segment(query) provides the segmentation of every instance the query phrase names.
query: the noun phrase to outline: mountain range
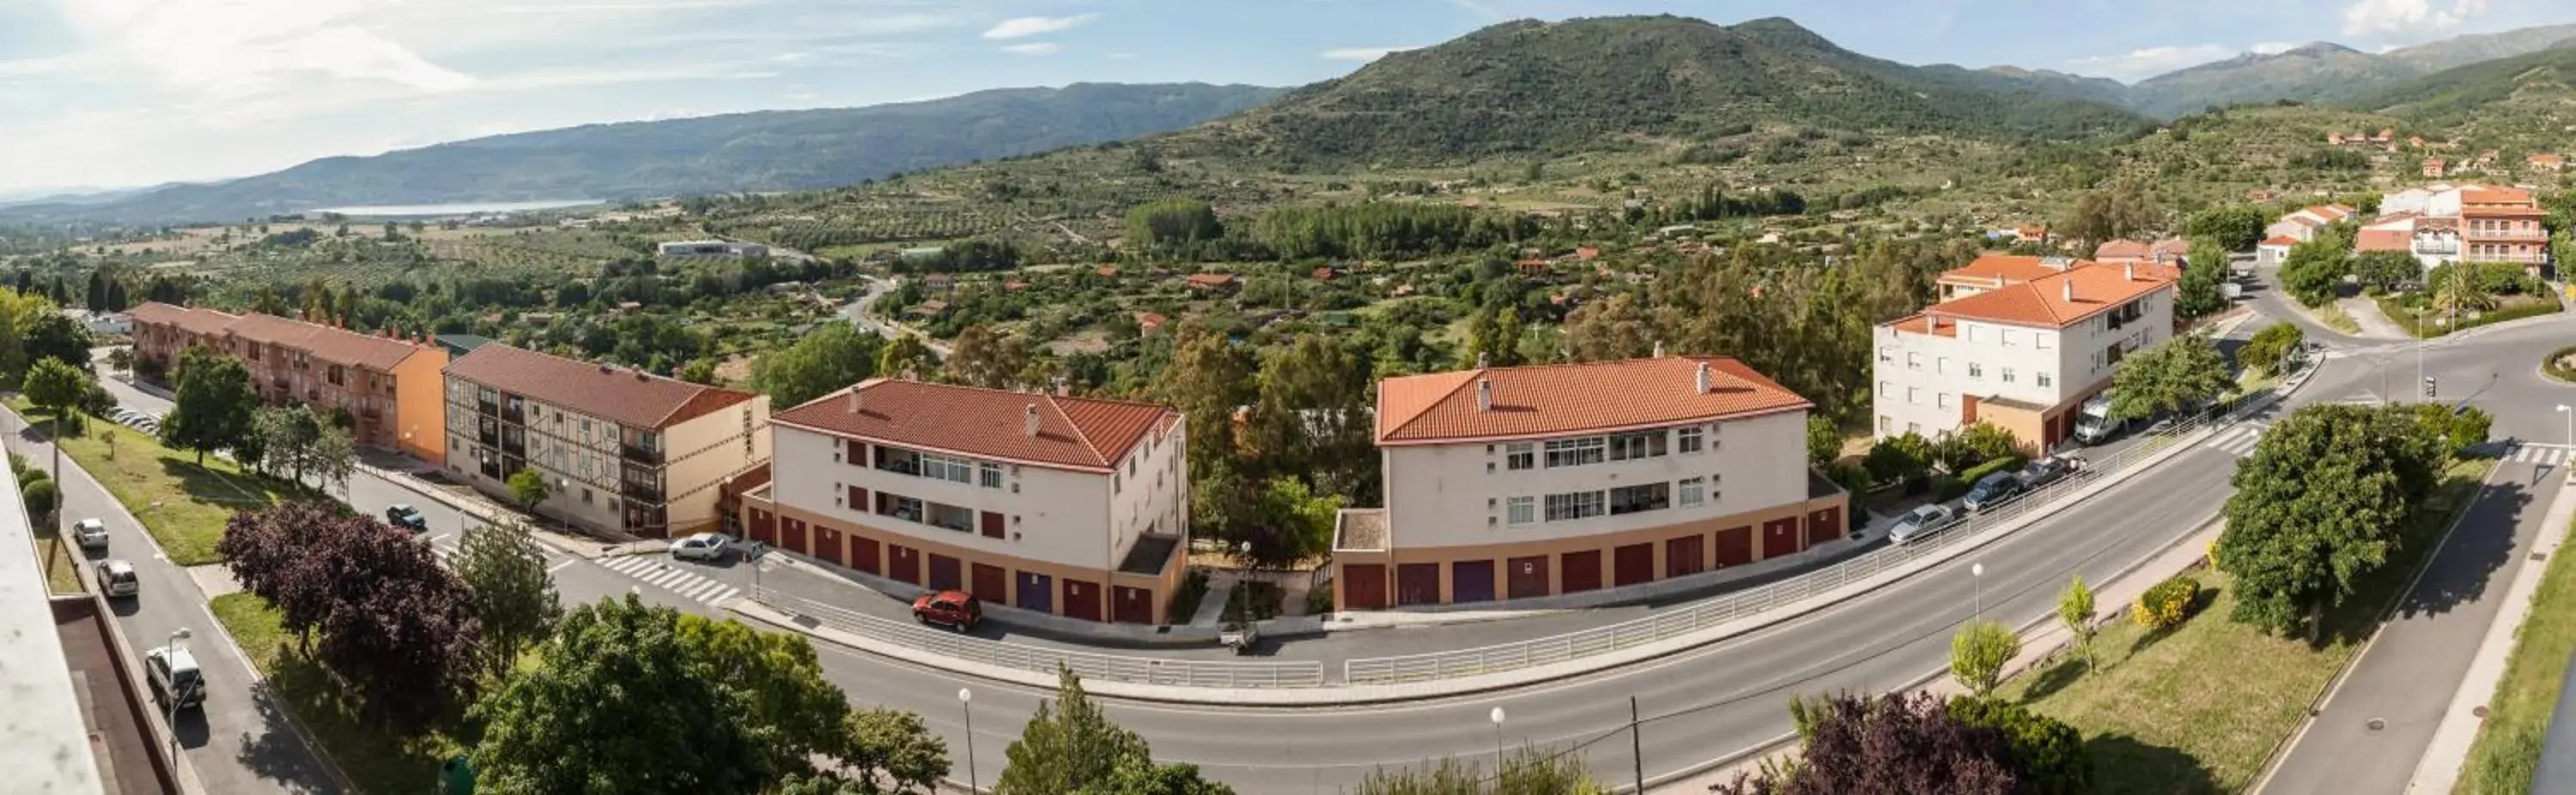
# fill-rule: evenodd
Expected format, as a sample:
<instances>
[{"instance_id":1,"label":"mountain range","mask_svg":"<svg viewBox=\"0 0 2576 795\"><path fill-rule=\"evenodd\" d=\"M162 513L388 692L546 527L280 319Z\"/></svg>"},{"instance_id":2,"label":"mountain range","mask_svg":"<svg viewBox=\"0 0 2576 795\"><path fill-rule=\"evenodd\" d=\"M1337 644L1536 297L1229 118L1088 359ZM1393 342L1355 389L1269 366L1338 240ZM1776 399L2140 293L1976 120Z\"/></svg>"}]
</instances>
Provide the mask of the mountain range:
<instances>
[{"instance_id":1,"label":"mountain range","mask_svg":"<svg viewBox=\"0 0 2576 795\"><path fill-rule=\"evenodd\" d=\"M2474 63L2576 46L2576 24L2523 28L2495 34L2475 34L2373 54L2330 42L2317 42L2274 53L2248 53L2229 59L2190 67L2143 80L2112 98L2137 111L2167 119L2213 106L2287 99L2345 105L2406 81Z\"/></svg>"},{"instance_id":2,"label":"mountain range","mask_svg":"<svg viewBox=\"0 0 2576 795\"><path fill-rule=\"evenodd\" d=\"M273 173L220 182L166 186L101 201L92 196L0 208L0 218L27 222L100 221L131 223L226 220L339 206L582 199L621 200L713 193L814 189L851 184L902 172L1159 133L1242 111L1278 95L1275 87L1188 84L1075 84L1060 88L996 89L936 100L854 108L760 112L657 121L602 124L470 139L372 156L323 158Z\"/></svg>"}]
</instances>

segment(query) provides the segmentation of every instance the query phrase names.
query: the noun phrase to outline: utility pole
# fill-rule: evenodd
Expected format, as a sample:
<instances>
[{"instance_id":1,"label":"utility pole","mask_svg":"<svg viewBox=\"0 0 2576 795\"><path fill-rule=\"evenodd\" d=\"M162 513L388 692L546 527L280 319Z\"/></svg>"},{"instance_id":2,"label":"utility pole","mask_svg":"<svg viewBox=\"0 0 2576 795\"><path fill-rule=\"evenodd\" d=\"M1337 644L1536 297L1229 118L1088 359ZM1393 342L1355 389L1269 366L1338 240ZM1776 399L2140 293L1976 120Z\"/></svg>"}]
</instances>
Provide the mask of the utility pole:
<instances>
[{"instance_id":1,"label":"utility pole","mask_svg":"<svg viewBox=\"0 0 2576 795\"><path fill-rule=\"evenodd\" d=\"M1634 765L1635 785L1635 794L1642 795L1646 792L1646 785L1643 773L1641 730L1638 701L1633 694L1629 699L1631 710L1632 761Z\"/></svg>"}]
</instances>

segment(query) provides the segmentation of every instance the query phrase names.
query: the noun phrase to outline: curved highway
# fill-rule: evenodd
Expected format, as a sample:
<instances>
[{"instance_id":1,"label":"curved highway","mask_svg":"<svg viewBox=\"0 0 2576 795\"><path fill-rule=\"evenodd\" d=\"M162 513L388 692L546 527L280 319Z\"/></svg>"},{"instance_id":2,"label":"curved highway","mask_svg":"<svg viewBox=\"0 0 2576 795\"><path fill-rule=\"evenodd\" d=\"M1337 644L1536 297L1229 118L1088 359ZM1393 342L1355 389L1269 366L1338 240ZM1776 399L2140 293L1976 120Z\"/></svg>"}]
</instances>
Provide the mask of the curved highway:
<instances>
[{"instance_id":1,"label":"curved highway","mask_svg":"<svg viewBox=\"0 0 2576 795\"><path fill-rule=\"evenodd\" d=\"M1951 564L1796 620L1671 657L1558 682L1480 695L1375 707L1283 710L1108 702L1112 717L1146 737L1161 760L1193 763L1245 793L1335 792L1377 769L1446 756L1488 757L1499 739L1487 712L1498 705L1507 711L1499 740L1506 745L1578 746L1597 776L1624 784L1630 776L1629 698L1637 698L1646 720L1641 743L1649 780L1686 772L1788 733L1785 699L1794 692L1886 690L1914 683L1946 666L1950 634L1982 604L1985 614L2017 625L2051 616L2056 595L2073 573L2101 582L2169 547L2215 517L2228 494L2234 455L2201 445ZM827 672L858 701L915 711L950 741L958 780L968 779L960 687L974 688L975 780L990 782L1003 766L1002 752L1046 694L826 646L822 657ZM2554 442L2564 419L2553 410L2576 392L2542 381L2533 357L2575 334L2563 320L2463 333L2460 340L2425 345L2427 373L2443 381L2443 400L2474 400L2498 415L2495 436ZM2411 382L2415 343L2397 342L2337 351L2299 395L2250 420L2260 423L2305 403L2375 395L2384 370L2403 368ZM1986 565L1983 579L1969 575L1972 562Z\"/></svg>"}]
</instances>

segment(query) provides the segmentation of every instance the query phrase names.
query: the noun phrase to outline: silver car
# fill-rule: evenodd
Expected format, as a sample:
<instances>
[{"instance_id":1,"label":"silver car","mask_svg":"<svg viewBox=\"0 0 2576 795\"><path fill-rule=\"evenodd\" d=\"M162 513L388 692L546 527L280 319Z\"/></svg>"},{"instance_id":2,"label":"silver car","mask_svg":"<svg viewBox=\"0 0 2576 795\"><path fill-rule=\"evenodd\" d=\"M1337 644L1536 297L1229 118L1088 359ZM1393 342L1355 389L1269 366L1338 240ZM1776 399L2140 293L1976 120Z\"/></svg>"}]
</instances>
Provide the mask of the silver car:
<instances>
[{"instance_id":1,"label":"silver car","mask_svg":"<svg viewBox=\"0 0 2576 795\"><path fill-rule=\"evenodd\" d=\"M677 559L721 560L729 552L731 539L723 534L708 532L702 532L675 541L669 547L670 554Z\"/></svg>"},{"instance_id":2,"label":"silver car","mask_svg":"<svg viewBox=\"0 0 2576 795\"><path fill-rule=\"evenodd\" d=\"M1950 507L1938 503L1921 506L1905 514L1889 531L1889 541L1894 544L1903 545L1944 529L1954 523L1957 514Z\"/></svg>"},{"instance_id":3,"label":"silver car","mask_svg":"<svg viewBox=\"0 0 2576 795\"><path fill-rule=\"evenodd\" d=\"M134 568L129 562L121 559L99 561L96 566L97 581L103 594L111 598L136 596L139 592L139 581Z\"/></svg>"},{"instance_id":4,"label":"silver car","mask_svg":"<svg viewBox=\"0 0 2576 795\"><path fill-rule=\"evenodd\" d=\"M76 523L71 532L78 546L85 548L105 549L109 543L108 533L102 521L96 518L87 518Z\"/></svg>"}]
</instances>

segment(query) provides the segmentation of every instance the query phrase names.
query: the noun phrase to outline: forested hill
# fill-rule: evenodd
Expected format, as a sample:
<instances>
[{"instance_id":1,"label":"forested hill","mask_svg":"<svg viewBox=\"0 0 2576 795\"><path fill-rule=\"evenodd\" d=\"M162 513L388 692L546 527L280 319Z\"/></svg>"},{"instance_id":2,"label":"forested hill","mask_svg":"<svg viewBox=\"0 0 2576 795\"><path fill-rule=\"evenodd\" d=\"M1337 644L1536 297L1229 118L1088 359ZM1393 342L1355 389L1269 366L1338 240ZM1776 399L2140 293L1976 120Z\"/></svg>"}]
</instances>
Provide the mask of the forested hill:
<instances>
[{"instance_id":1,"label":"forested hill","mask_svg":"<svg viewBox=\"0 0 2576 795\"><path fill-rule=\"evenodd\" d=\"M1257 154L1288 167L1456 162L1501 155L1570 153L1630 140L1722 137L1756 125L1841 131L1941 135L2014 142L2082 138L2135 129L2145 120L2113 105L2070 98L2012 75L1914 67L1854 54L1785 19L1761 19L1730 27L1687 17L1655 16L1502 23L1435 47L1391 54L1345 77L1299 88L1264 107L1175 137L1172 143L1212 154Z\"/></svg>"},{"instance_id":2,"label":"forested hill","mask_svg":"<svg viewBox=\"0 0 2576 795\"><path fill-rule=\"evenodd\" d=\"M845 185L902 172L1171 131L1244 110L1279 94L1273 87L1193 84L1076 84L1061 88L998 89L931 101L836 109L760 112L696 118L594 125L472 139L367 157L327 157L278 172L219 183L171 186L104 203L24 205L0 209L0 221L107 221L137 223L231 220L335 206L575 199L611 200L727 192L812 189Z\"/></svg>"}]
</instances>

